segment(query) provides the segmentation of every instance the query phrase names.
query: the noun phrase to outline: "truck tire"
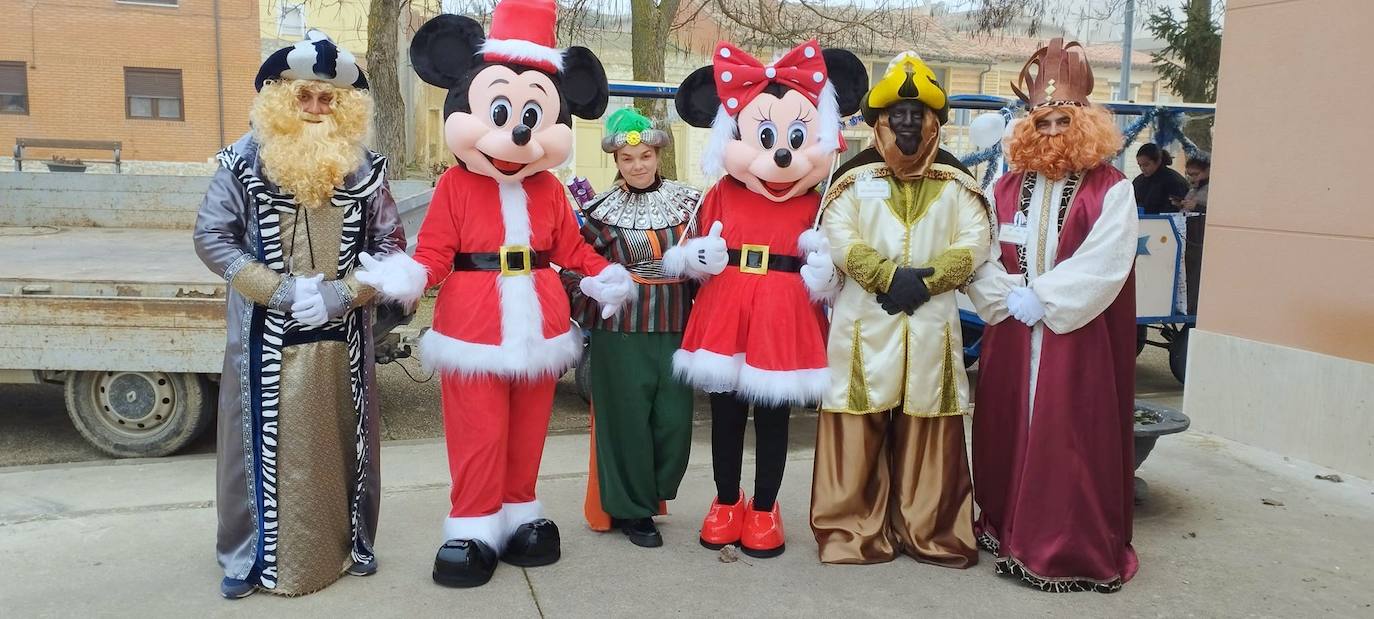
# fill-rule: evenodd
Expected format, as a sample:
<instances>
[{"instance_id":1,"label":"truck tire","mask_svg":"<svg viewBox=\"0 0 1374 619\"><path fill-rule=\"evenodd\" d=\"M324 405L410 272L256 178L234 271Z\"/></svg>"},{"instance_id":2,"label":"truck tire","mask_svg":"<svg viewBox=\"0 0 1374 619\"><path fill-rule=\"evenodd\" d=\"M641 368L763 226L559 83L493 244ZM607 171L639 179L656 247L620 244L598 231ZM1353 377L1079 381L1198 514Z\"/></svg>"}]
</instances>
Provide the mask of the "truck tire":
<instances>
[{"instance_id":1,"label":"truck tire","mask_svg":"<svg viewBox=\"0 0 1374 619\"><path fill-rule=\"evenodd\" d=\"M105 453L117 457L160 457L174 453L199 437L210 424L215 412L215 389L203 375L179 373L106 371L71 372L65 386L65 399L69 416L77 429L87 441Z\"/></svg>"}]
</instances>

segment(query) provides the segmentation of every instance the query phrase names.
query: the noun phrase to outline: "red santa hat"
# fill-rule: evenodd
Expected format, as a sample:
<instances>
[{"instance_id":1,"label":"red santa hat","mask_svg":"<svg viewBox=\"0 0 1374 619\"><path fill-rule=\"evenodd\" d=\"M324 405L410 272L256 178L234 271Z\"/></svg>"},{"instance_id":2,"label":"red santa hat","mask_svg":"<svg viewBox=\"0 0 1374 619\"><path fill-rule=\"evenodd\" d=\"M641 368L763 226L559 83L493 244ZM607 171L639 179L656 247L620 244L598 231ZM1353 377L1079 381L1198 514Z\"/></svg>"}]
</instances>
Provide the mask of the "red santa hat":
<instances>
[{"instance_id":1,"label":"red santa hat","mask_svg":"<svg viewBox=\"0 0 1374 619\"><path fill-rule=\"evenodd\" d=\"M534 68L551 73L561 72L563 64L563 51L556 48L556 28L557 6L555 0L501 0L494 9L489 35L481 49L485 61L517 64Z\"/></svg>"}]
</instances>

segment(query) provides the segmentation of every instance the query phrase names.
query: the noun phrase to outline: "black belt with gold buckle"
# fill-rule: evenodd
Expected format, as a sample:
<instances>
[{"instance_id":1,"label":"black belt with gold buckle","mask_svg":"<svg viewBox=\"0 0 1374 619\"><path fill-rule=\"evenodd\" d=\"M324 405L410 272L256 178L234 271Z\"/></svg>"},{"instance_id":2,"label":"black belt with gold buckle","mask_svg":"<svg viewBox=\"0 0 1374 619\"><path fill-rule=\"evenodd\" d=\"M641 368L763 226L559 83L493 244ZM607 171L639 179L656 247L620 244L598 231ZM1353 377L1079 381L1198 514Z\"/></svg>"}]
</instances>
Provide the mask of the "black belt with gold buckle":
<instances>
[{"instance_id":1,"label":"black belt with gold buckle","mask_svg":"<svg viewBox=\"0 0 1374 619\"><path fill-rule=\"evenodd\" d=\"M768 252L767 246L760 246L746 245L740 250L728 249L729 265L738 267L741 272L756 274L764 274L771 270L798 273L803 263L801 259L795 256L772 254Z\"/></svg>"},{"instance_id":2,"label":"black belt with gold buckle","mask_svg":"<svg viewBox=\"0 0 1374 619\"><path fill-rule=\"evenodd\" d=\"M534 269L550 268L550 261L548 252L534 251L524 246L503 246L499 252L482 252L456 253L453 262L454 271L499 271L506 276L527 274Z\"/></svg>"}]
</instances>

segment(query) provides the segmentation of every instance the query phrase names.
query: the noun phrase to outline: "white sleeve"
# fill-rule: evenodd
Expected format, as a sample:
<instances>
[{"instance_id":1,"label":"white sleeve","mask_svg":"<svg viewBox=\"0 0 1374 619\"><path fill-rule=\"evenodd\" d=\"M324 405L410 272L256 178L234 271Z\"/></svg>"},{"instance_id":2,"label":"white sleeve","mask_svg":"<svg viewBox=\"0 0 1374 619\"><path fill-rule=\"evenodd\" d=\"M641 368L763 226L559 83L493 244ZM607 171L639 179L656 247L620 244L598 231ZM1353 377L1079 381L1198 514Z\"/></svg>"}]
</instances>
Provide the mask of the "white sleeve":
<instances>
[{"instance_id":1,"label":"white sleeve","mask_svg":"<svg viewBox=\"0 0 1374 619\"><path fill-rule=\"evenodd\" d=\"M1022 276L1008 274L1000 260L1001 244L996 238L999 226L997 221L992 221L993 240L989 249L988 259L976 267L973 279L965 290L981 319L988 324L998 324L1010 315L1006 303L1006 297L1012 288L1025 285ZM997 213L993 196L989 193L988 198L993 214Z\"/></svg>"},{"instance_id":2,"label":"white sleeve","mask_svg":"<svg viewBox=\"0 0 1374 619\"><path fill-rule=\"evenodd\" d=\"M1107 192L1100 215L1083 242L1071 256L1031 282L1030 286L1045 306L1044 324L1056 333L1067 333L1082 327L1106 309L1116 298L1133 268L1137 248L1138 218L1133 187L1129 181L1123 179Z\"/></svg>"}]
</instances>

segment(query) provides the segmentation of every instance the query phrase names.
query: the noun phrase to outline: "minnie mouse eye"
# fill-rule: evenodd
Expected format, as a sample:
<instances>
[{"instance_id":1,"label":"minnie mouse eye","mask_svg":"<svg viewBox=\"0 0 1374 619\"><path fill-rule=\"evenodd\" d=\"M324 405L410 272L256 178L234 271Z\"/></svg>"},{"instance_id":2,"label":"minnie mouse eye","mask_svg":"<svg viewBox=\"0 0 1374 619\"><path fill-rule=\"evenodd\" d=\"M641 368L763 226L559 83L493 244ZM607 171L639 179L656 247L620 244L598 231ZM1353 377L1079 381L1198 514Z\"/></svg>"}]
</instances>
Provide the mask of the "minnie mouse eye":
<instances>
[{"instance_id":1,"label":"minnie mouse eye","mask_svg":"<svg viewBox=\"0 0 1374 619\"><path fill-rule=\"evenodd\" d=\"M761 146L766 150L772 150L777 140L777 130L774 124L766 121L759 126L758 131L758 135Z\"/></svg>"},{"instance_id":2,"label":"minnie mouse eye","mask_svg":"<svg viewBox=\"0 0 1374 619\"><path fill-rule=\"evenodd\" d=\"M533 129L537 127L542 118L542 108L537 102L527 102L523 108L521 116L521 123L529 128Z\"/></svg>"},{"instance_id":3,"label":"minnie mouse eye","mask_svg":"<svg viewBox=\"0 0 1374 619\"><path fill-rule=\"evenodd\" d=\"M788 140L789 144L793 150L801 149L806 140L807 135L806 124L799 122L794 122L789 126Z\"/></svg>"},{"instance_id":4,"label":"minnie mouse eye","mask_svg":"<svg viewBox=\"0 0 1374 619\"><path fill-rule=\"evenodd\" d=\"M490 115L493 122L497 127L504 127L510 119L512 108L511 103L504 97L499 97L492 102L490 109Z\"/></svg>"}]
</instances>

